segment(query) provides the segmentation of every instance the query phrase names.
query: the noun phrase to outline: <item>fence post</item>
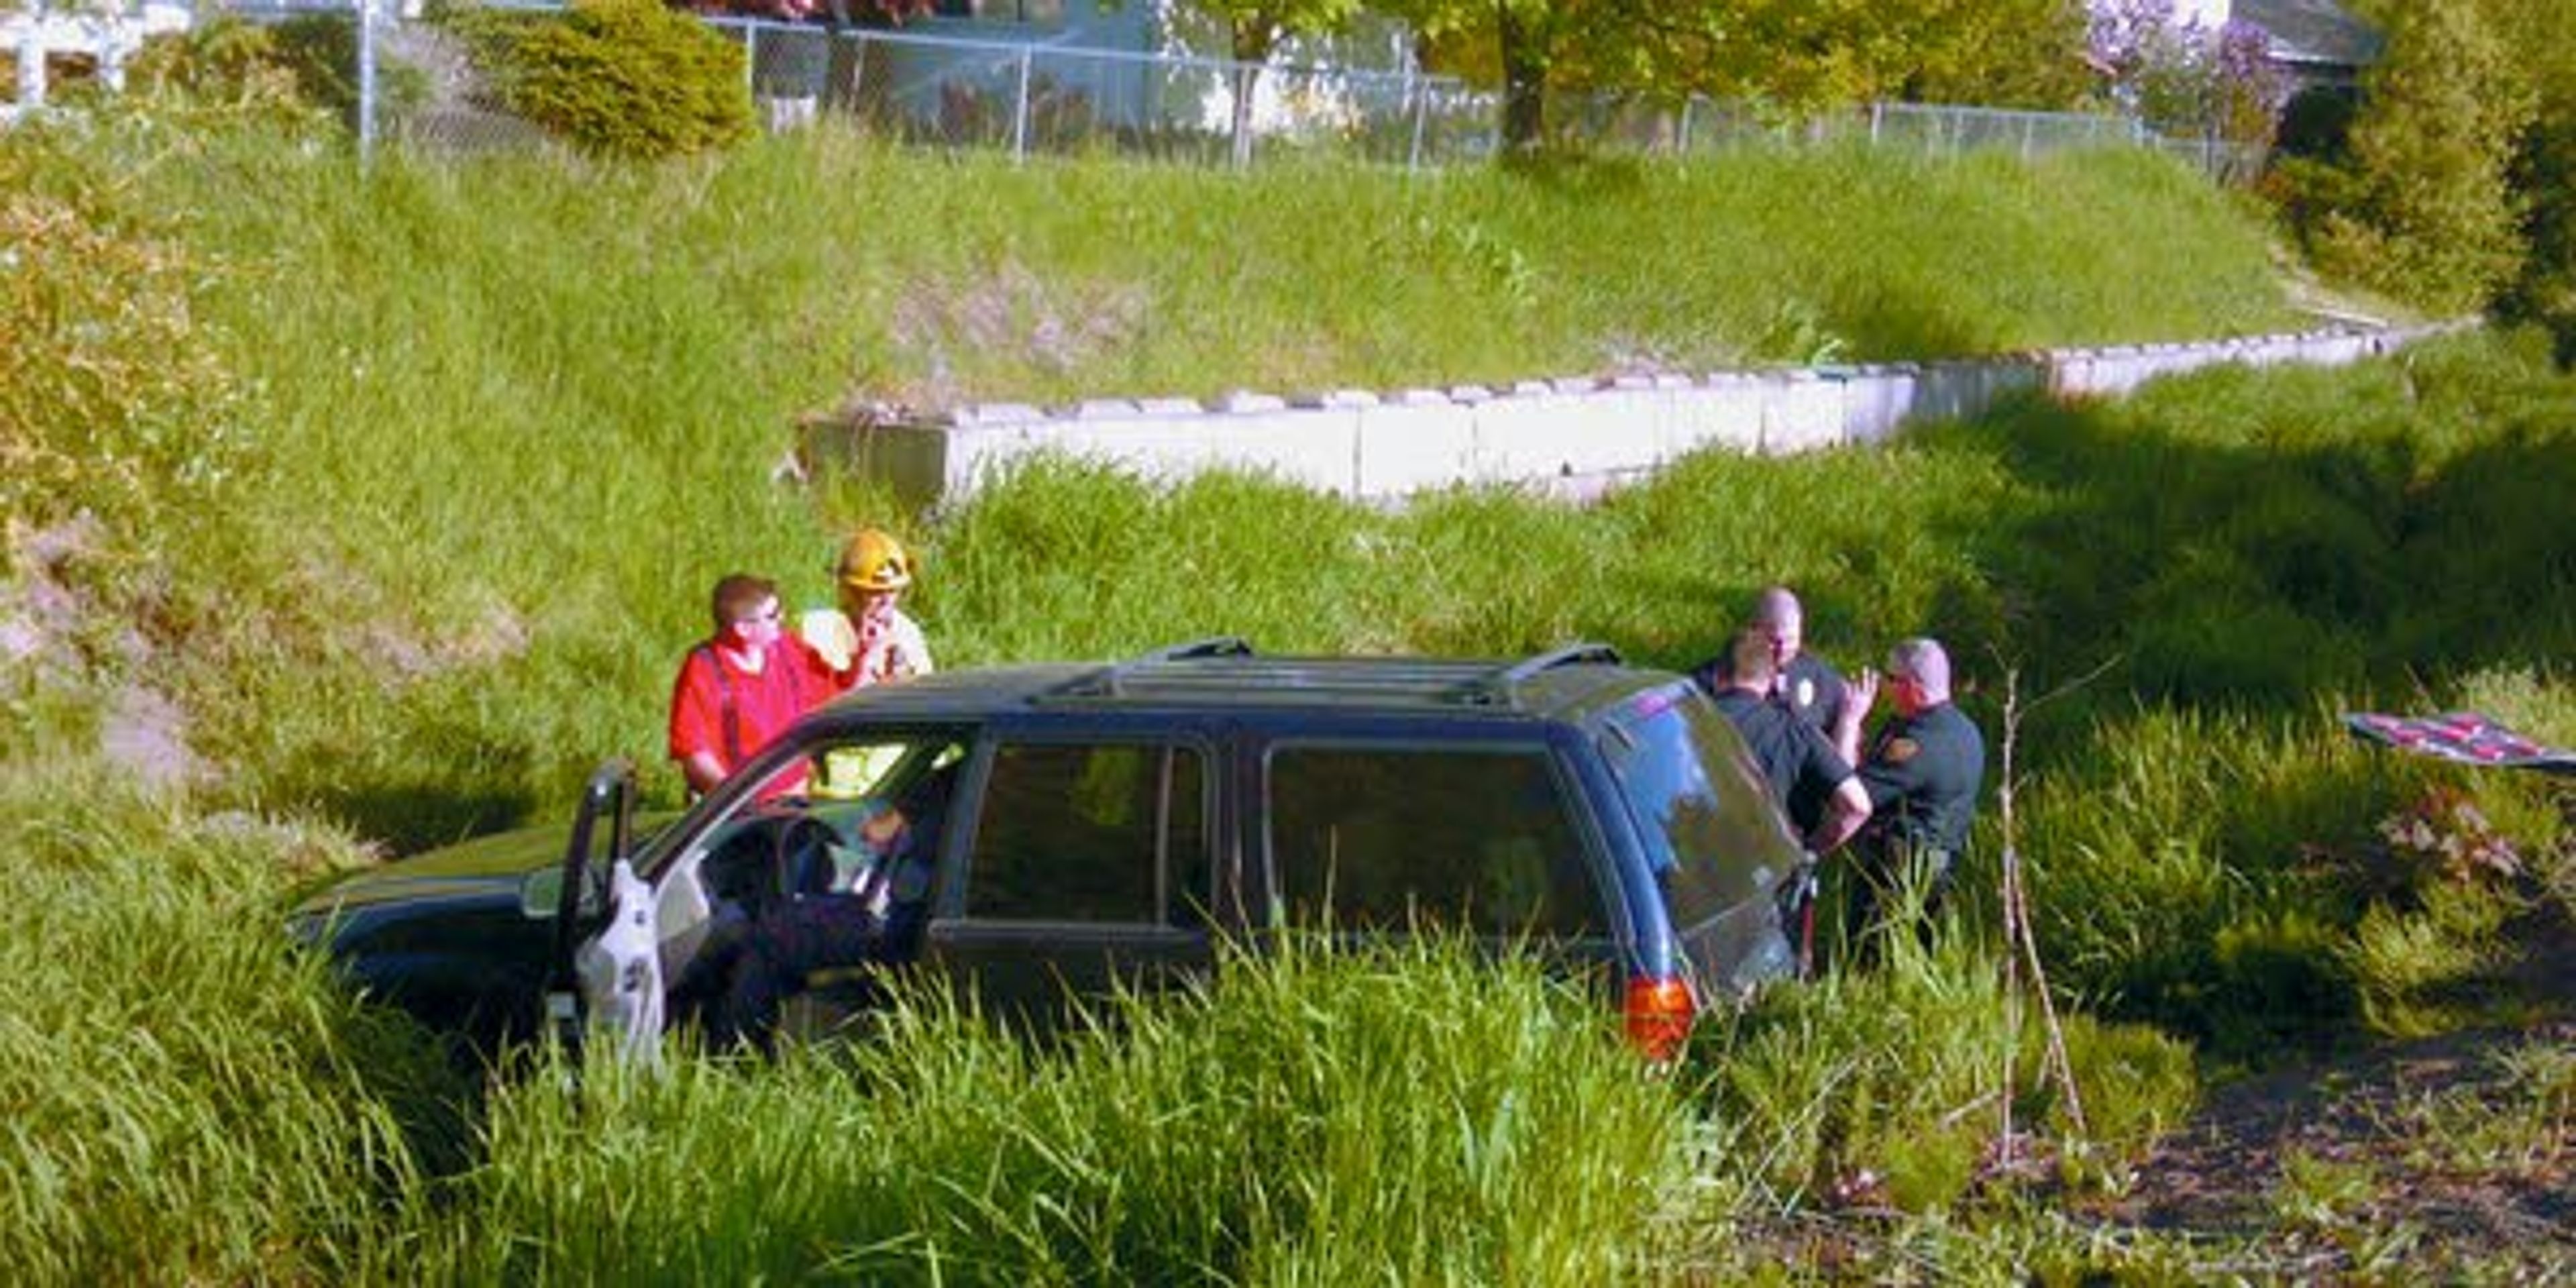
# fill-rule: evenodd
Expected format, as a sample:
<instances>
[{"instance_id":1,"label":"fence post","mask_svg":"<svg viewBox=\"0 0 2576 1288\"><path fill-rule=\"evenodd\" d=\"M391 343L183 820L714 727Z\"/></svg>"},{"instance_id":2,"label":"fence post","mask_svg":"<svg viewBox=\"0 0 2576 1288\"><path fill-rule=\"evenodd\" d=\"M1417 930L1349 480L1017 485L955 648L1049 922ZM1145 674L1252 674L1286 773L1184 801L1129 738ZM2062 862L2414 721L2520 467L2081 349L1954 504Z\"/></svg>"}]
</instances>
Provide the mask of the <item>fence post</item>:
<instances>
[{"instance_id":1,"label":"fence post","mask_svg":"<svg viewBox=\"0 0 2576 1288\"><path fill-rule=\"evenodd\" d=\"M42 31L51 10L50 0L38 0L24 15L28 37L17 49L17 71L18 91L14 102L21 110L44 106L47 94L47 63Z\"/></svg>"},{"instance_id":2,"label":"fence post","mask_svg":"<svg viewBox=\"0 0 2576 1288\"><path fill-rule=\"evenodd\" d=\"M376 0L354 0L356 31L357 78L356 133L359 165L362 173L371 167L376 141L376 112L378 92L375 35Z\"/></svg>"},{"instance_id":3,"label":"fence post","mask_svg":"<svg viewBox=\"0 0 2576 1288\"><path fill-rule=\"evenodd\" d=\"M1015 163L1025 162L1026 151L1033 51L1025 46L1018 56L1018 80L1013 127L1013 154Z\"/></svg>"},{"instance_id":4,"label":"fence post","mask_svg":"<svg viewBox=\"0 0 2576 1288\"><path fill-rule=\"evenodd\" d=\"M863 122L861 110L865 63L870 48L866 32L852 29L835 30L830 38L836 41L847 39L851 45L848 80L840 91L843 97L842 109L849 119L845 123L855 127Z\"/></svg>"},{"instance_id":5,"label":"fence post","mask_svg":"<svg viewBox=\"0 0 2576 1288\"><path fill-rule=\"evenodd\" d=\"M1409 70L1406 79L1407 91L1413 107L1413 118L1407 171L1419 171L1422 164L1422 155L1427 124L1429 96L1421 79Z\"/></svg>"},{"instance_id":6,"label":"fence post","mask_svg":"<svg viewBox=\"0 0 2576 1288\"><path fill-rule=\"evenodd\" d=\"M1882 129L1885 106L1883 101L1873 100L1870 104L1869 127L1869 141L1874 149L1882 142Z\"/></svg>"},{"instance_id":7,"label":"fence post","mask_svg":"<svg viewBox=\"0 0 2576 1288\"><path fill-rule=\"evenodd\" d=\"M2022 119L2023 125L2021 155L2023 161L2027 162L2033 158L2036 124L2036 115L2024 115Z\"/></svg>"},{"instance_id":8,"label":"fence post","mask_svg":"<svg viewBox=\"0 0 2576 1288\"><path fill-rule=\"evenodd\" d=\"M107 89L120 94L125 90L125 62L130 52L139 47L141 37L132 29L140 26L140 15L130 24L121 13L108 18L108 34L98 48L98 75Z\"/></svg>"},{"instance_id":9,"label":"fence post","mask_svg":"<svg viewBox=\"0 0 2576 1288\"><path fill-rule=\"evenodd\" d=\"M1677 156L1685 158L1692 153L1693 113L1699 96L1695 93L1684 98L1680 119L1677 142Z\"/></svg>"},{"instance_id":10,"label":"fence post","mask_svg":"<svg viewBox=\"0 0 2576 1288\"><path fill-rule=\"evenodd\" d=\"M1232 132L1230 151L1234 169L1247 169L1251 159L1251 122L1253 111L1251 96L1254 84L1255 65L1237 62L1234 66L1234 101L1229 115Z\"/></svg>"},{"instance_id":11,"label":"fence post","mask_svg":"<svg viewBox=\"0 0 2576 1288\"><path fill-rule=\"evenodd\" d=\"M743 32L745 59L745 87L747 95L757 98L758 80L758 45L759 23L755 20L744 23Z\"/></svg>"}]
</instances>

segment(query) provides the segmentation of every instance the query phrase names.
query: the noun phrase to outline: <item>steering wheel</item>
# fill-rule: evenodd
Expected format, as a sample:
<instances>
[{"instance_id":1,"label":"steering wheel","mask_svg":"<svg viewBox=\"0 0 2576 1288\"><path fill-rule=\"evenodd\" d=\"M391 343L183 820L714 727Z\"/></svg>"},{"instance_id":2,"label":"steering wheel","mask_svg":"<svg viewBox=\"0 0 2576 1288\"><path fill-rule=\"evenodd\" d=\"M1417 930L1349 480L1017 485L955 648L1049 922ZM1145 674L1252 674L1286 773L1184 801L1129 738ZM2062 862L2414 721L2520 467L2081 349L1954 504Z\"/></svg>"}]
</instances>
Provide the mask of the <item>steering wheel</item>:
<instances>
[{"instance_id":1,"label":"steering wheel","mask_svg":"<svg viewBox=\"0 0 2576 1288\"><path fill-rule=\"evenodd\" d=\"M772 876L776 896L782 903L804 895L828 892L835 876L831 866L831 850L841 837L829 823L813 815L801 813L789 818L778 828L774 843Z\"/></svg>"}]
</instances>

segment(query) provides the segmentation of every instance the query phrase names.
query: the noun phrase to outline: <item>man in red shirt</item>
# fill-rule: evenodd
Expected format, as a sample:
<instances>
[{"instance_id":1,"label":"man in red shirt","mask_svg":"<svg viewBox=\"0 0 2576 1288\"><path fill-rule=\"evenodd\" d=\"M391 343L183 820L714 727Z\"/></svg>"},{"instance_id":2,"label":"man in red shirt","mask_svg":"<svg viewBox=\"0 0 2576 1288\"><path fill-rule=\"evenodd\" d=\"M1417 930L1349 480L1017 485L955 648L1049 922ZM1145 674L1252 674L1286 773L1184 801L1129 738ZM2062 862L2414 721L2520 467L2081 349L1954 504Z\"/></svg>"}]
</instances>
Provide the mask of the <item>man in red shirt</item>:
<instances>
[{"instance_id":1,"label":"man in red shirt","mask_svg":"<svg viewBox=\"0 0 2576 1288\"><path fill-rule=\"evenodd\" d=\"M773 582L740 573L719 580L712 595L713 637L690 650L674 683L667 747L694 793L708 793L809 709L834 694L830 670L806 643L782 631L778 596ZM801 776L783 776L765 794L782 794L801 786Z\"/></svg>"}]
</instances>

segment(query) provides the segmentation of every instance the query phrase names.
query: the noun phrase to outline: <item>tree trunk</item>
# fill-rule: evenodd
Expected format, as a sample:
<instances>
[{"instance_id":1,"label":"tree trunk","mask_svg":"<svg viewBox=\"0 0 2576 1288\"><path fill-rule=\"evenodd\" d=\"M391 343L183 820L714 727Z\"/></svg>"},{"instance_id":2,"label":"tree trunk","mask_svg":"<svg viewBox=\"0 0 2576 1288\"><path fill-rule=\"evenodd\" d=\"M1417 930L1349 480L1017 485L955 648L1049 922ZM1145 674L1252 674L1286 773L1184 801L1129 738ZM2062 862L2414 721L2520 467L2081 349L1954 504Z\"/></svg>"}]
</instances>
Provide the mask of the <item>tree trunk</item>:
<instances>
[{"instance_id":1,"label":"tree trunk","mask_svg":"<svg viewBox=\"0 0 2576 1288\"><path fill-rule=\"evenodd\" d=\"M1548 60L1536 37L1508 0L1497 5L1498 56L1504 80L1502 129L1504 149L1507 153L1525 153L1537 150L1544 140L1544 98Z\"/></svg>"},{"instance_id":2,"label":"tree trunk","mask_svg":"<svg viewBox=\"0 0 2576 1288\"><path fill-rule=\"evenodd\" d=\"M1232 23L1231 49L1233 59L1242 66L1234 72L1234 98L1231 114L1232 135L1230 145L1233 162L1238 169L1248 167L1252 154L1252 109L1260 70L1274 47L1280 31L1278 25L1263 16L1251 16Z\"/></svg>"}]
</instances>

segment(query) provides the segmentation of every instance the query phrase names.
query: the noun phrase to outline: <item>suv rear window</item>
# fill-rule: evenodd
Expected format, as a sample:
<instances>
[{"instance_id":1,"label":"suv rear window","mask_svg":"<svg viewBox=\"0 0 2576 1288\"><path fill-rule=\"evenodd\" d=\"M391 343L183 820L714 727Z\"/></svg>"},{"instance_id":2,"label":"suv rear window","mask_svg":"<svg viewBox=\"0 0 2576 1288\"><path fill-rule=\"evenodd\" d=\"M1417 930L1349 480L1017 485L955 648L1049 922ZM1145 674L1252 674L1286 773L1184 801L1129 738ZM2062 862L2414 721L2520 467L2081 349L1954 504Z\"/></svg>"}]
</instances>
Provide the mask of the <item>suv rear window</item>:
<instances>
[{"instance_id":1,"label":"suv rear window","mask_svg":"<svg viewBox=\"0 0 2576 1288\"><path fill-rule=\"evenodd\" d=\"M1283 746L1268 756L1269 851L1280 895L1292 920L1349 930L1402 930L1419 919L1496 935L1596 936L1604 921L1581 840L1566 806L1563 785L1545 749L1391 748L1340 746Z\"/></svg>"},{"instance_id":2,"label":"suv rear window","mask_svg":"<svg viewBox=\"0 0 2576 1288\"><path fill-rule=\"evenodd\" d=\"M1611 716L1600 746L1629 806L1678 928L1695 927L1735 907L1763 888L1755 874L1766 867L1774 878L1788 873L1797 861L1797 851L1768 800L1768 789L1758 767L1723 716L1684 685L1643 692Z\"/></svg>"}]
</instances>

